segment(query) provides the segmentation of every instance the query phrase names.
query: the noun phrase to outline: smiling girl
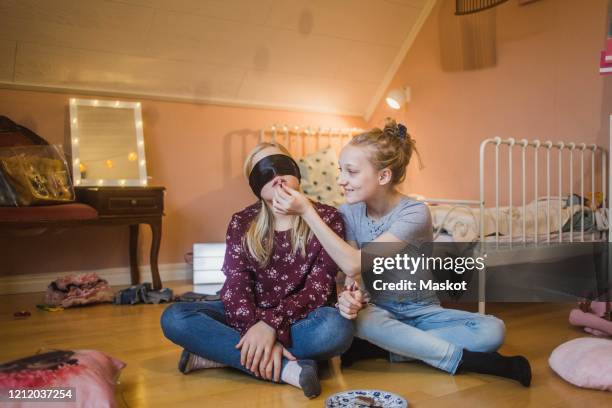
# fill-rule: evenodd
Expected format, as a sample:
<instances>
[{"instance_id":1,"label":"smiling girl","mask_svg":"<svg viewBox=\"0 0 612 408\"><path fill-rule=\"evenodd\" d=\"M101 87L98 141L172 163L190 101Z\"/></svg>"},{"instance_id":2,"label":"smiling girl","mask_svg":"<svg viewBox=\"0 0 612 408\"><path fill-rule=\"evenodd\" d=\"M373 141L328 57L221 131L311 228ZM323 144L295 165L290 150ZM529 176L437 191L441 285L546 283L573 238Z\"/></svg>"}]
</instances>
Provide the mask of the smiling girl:
<instances>
[{"instance_id":1,"label":"smiling girl","mask_svg":"<svg viewBox=\"0 0 612 408\"><path fill-rule=\"evenodd\" d=\"M361 248L369 242L407 244L417 248L433 241L433 231L430 213L425 204L410 199L396 189L405 178L406 170L412 156L416 152L415 143L403 126L388 118L384 129L375 129L356 136L341 150L339 184L344 191L347 203L340 208L346 227L346 243L325 224L310 201L301 193L287 186L276 190L272 206L278 214L297 214L303 218L332 258L349 278L360 280ZM356 319L356 336L390 352L391 360L396 362L416 359L453 374L463 370L495 375L513 379L528 387L531 381L531 370L528 360L521 356L505 357L496 352L503 342L505 329L503 322L492 316L442 308L435 292L428 290L366 292L362 285L362 290L346 290L340 294L338 305L345 318ZM431 271L421 270L423 278L431 278ZM364 307L363 299L370 297L370 304Z\"/></svg>"}]
</instances>

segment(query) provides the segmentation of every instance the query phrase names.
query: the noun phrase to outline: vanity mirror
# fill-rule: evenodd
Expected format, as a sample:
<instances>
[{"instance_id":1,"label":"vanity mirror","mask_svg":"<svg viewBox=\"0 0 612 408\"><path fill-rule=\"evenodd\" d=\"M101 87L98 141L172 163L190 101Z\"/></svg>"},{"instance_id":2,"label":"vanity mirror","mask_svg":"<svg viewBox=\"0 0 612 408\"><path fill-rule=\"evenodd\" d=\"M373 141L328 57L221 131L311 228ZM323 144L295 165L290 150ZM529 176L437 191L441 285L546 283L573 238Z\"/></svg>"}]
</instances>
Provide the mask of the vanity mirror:
<instances>
[{"instance_id":1,"label":"vanity mirror","mask_svg":"<svg viewBox=\"0 0 612 408\"><path fill-rule=\"evenodd\" d=\"M147 186L146 163L144 148L143 126L140 102L130 102L106 100L71 98L70 103L70 118L73 179L76 186Z\"/></svg>"}]
</instances>

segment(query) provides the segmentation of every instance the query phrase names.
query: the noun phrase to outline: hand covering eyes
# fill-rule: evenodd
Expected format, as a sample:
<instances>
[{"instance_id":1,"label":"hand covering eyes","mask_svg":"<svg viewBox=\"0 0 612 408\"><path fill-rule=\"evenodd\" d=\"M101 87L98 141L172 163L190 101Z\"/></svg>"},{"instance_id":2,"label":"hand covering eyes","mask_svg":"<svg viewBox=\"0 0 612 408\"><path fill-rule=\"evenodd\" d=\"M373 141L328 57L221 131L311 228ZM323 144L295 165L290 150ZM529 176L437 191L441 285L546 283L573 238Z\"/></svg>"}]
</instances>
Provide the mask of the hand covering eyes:
<instances>
[{"instance_id":1,"label":"hand covering eyes","mask_svg":"<svg viewBox=\"0 0 612 408\"><path fill-rule=\"evenodd\" d=\"M251 171L249 178L249 185L256 196L261 199L261 191L266 184L277 176L286 175L292 175L301 180L301 176L299 168L296 162L289 156L282 154L275 154L273 155L269 155L258 161Z\"/></svg>"}]
</instances>

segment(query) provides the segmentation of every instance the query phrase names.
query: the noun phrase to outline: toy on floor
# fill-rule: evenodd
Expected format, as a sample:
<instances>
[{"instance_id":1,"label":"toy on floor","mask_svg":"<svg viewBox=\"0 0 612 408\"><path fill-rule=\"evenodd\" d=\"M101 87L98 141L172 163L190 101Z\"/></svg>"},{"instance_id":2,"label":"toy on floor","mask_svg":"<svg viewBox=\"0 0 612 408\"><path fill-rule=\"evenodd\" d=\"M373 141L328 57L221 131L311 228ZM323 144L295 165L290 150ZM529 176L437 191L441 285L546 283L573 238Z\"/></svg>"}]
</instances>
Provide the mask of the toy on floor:
<instances>
[{"instance_id":1,"label":"toy on floor","mask_svg":"<svg viewBox=\"0 0 612 408\"><path fill-rule=\"evenodd\" d=\"M590 334L602 337L612 336L612 315L611 310L612 306L612 302L605 302L587 301L579 304L580 309L574 309L570 312L569 323L575 326L584 327L584 330Z\"/></svg>"}]
</instances>

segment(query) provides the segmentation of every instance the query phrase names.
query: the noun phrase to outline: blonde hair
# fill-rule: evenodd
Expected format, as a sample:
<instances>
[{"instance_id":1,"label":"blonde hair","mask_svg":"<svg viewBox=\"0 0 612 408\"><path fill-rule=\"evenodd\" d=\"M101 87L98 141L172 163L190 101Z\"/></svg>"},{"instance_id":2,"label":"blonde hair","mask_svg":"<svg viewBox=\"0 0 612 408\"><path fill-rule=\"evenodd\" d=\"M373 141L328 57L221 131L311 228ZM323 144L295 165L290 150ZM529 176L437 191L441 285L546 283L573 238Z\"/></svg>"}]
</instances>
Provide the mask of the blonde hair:
<instances>
[{"instance_id":1,"label":"blonde hair","mask_svg":"<svg viewBox=\"0 0 612 408\"><path fill-rule=\"evenodd\" d=\"M375 128L369 131L357 135L348 143L354 146L365 147L369 148L370 152L370 160L378 170L389 168L392 173L391 184L394 186L404 181L406 174L406 169L409 163L413 153L416 153L419 163L419 169L423 168L422 162L418 151L415 146L416 142L407 131L405 126L396 123L394 119L388 117L385 121L385 125L383 129Z\"/></svg>"},{"instance_id":2,"label":"blonde hair","mask_svg":"<svg viewBox=\"0 0 612 408\"><path fill-rule=\"evenodd\" d=\"M259 213L250 224L244 237L242 244L262 268L267 264L274 248L274 218L273 211L265 201L261 198L260 203L261 207ZM295 217L291 230L291 251L294 256L299 249L301 255L305 258L306 252L306 245L312 237L312 232L305 221L300 217ZM291 157L289 151L281 144L274 142L261 142L250 152L245 161L244 166L244 175L248 178L254 166L253 159L256 154L267 148L273 147L278 149L284 154Z\"/></svg>"}]
</instances>

